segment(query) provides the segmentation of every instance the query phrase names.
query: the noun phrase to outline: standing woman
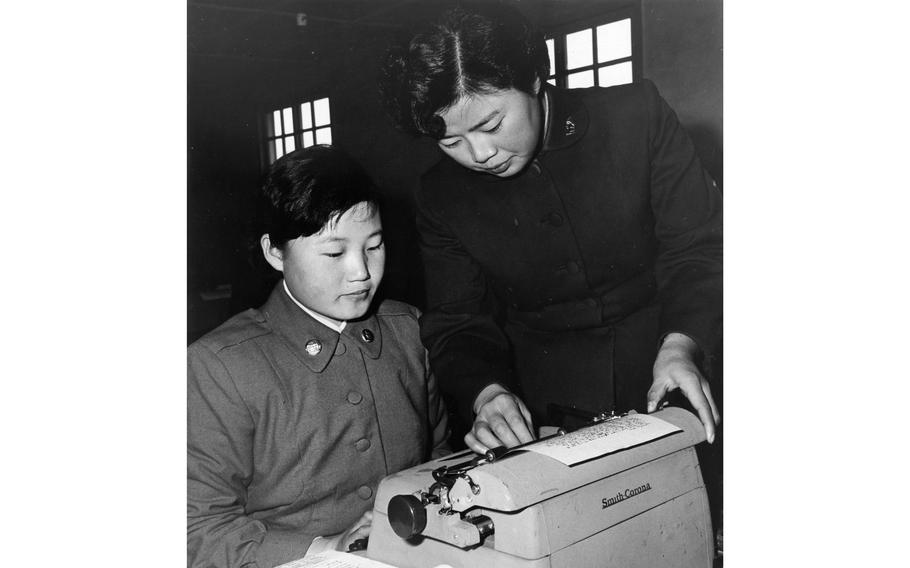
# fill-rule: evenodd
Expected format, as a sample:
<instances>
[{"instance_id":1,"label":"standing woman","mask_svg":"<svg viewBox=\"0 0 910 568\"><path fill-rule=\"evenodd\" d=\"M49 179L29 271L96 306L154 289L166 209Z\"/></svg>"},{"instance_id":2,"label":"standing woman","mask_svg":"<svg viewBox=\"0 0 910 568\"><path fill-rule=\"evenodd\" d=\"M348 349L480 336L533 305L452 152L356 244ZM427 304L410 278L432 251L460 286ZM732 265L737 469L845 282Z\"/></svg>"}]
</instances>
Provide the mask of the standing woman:
<instances>
[{"instance_id":1,"label":"standing woman","mask_svg":"<svg viewBox=\"0 0 910 568\"><path fill-rule=\"evenodd\" d=\"M548 85L549 60L543 37L518 12L497 4L474 10L454 9L387 55L381 83L383 99L398 128L434 139L445 157L423 175L416 204L428 295L428 310L421 319L421 335L443 389L453 396L460 413L472 427L464 439L474 451L533 440L533 426L559 422L561 417L617 409L655 410L674 389L681 392L701 418L711 442L720 418L707 372L720 350L722 319L722 204L720 195L673 112L649 81L609 88L563 89Z\"/></svg>"}]
</instances>

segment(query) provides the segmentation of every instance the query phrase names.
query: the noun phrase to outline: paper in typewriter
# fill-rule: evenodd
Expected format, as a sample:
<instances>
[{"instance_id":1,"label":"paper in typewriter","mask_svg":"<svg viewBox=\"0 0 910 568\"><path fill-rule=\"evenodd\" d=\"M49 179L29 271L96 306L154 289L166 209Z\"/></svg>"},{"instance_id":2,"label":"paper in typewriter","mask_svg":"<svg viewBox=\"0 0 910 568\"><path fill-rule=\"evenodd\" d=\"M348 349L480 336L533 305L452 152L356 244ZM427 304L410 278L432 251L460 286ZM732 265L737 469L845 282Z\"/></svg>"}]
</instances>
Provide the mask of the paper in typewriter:
<instances>
[{"instance_id":1,"label":"paper in typewriter","mask_svg":"<svg viewBox=\"0 0 910 568\"><path fill-rule=\"evenodd\" d=\"M644 414L631 414L609 420L559 436L549 438L522 448L548 456L567 465L572 465L627 448L635 446L681 431L679 427L653 416Z\"/></svg>"},{"instance_id":2,"label":"paper in typewriter","mask_svg":"<svg viewBox=\"0 0 910 568\"><path fill-rule=\"evenodd\" d=\"M279 566L276 568L394 568L393 566L361 556L337 551L325 551L320 553L311 555Z\"/></svg>"}]
</instances>

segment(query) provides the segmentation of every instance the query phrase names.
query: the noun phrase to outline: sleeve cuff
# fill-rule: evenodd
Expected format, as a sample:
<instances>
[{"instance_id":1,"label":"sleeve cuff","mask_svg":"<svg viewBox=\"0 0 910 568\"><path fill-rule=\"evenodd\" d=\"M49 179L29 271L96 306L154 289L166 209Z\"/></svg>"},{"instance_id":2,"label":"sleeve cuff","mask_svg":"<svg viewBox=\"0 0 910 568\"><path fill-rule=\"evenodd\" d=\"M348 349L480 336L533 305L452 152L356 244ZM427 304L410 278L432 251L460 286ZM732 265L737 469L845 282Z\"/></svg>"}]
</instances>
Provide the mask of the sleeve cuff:
<instances>
[{"instance_id":1,"label":"sleeve cuff","mask_svg":"<svg viewBox=\"0 0 910 568\"><path fill-rule=\"evenodd\" d=\"M306 555L311 544L310 539L299 531L268 529L260 544L256 556L258 566L262 568L272 567L299 559Z\"/></svg>"},{"instance_id":2,"label":"sleeve cuff","mask_svg":"<svg viewBox=\"0 0 910 568\"><path fill-rule=\"evenodd\" d=\"M330 550L336 550L339 542L342 535L341 534L330 537L319 536L315 537L306 552L307 556Z\"/></svg>"}]
</instances>

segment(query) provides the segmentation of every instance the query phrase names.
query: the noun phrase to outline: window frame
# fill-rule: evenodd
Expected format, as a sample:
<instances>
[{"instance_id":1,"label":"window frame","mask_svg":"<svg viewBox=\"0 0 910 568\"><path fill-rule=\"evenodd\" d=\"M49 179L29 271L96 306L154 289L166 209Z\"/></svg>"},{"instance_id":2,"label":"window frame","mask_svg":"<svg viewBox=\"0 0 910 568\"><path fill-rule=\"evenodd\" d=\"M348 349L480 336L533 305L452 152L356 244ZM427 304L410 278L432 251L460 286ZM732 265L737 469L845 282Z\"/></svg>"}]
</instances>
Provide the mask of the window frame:
<instances>
[{"instance_id":1,"label":"window frame","mask_svg":"<svg viewBox=\"0 0 910 568\"><path fill-rule=\"evenodd\" d=\"M632 65L632 83L639 82L642 77L642 38L640 13L634 5L594 17L588 17L545 30L545 40L554 40L554 62L556 69L551 69L548 81L554 79L558 87L567 88L568 75L591 70L594 75L594 85L599 87L599 75L598 71L601 67L623 63L629 61ZM630 18L631 52L629 56L605 62L598 62L596 28ZM567 68L567 55L566 38L569 34L590 29L592 33L592 64L572 69L571 73Z\"/></svg>"},{"instance_id":2,"label":"window frame","mask_svg":"<svg viewBox=\"0 0 910 568\"><path fill-rule=\"evenodd\" d=\"M275 141L283 139L292 136L294 142L295 150L303 148L303 132L311 132L316 145L316 131L328 127L334 144L334 133L332 129L335 119L330 95L300 98L296 103L260 106L258 112L260 163L262 171L266 171L275 160ZM326 98L329 108L329 120L327 124L316 126L315 121L315 102ZM284 111L287 107L291 109L292 117L292 131L290 135L284 133ZM305 104L310 104L310 128L303 128L301 106ZM276 136L274 128L274 114L277 110L281 114L282 124L282 134ZM287 154L286 150L282 155Z\"/></svg>"},{"instance_id":3,"label":"window frame","mask_svg":"<svg viewBox=\"0 0 910 568\"><path fill-rule=\"evenodd\" d=\"M276 141L281 140L284 149L284 141L282 141L290 135L285 134L284 124L285 118L285 109L291 108L292 120L290 137L294 139L295 149L300 147L299 143L298 130L299 119L293 105L278 105L277 109L273 108L268 111L260 111L261 134L260 139L264 141L264 148L261 148L261 154L263 154L265 167L268 167L276 158L272 158ZM281 134L276 136L274 126L274 113L277 112L281 115L282 127ZM282 155L288 152L284 151Z\"/></svg>"}]
</instances>

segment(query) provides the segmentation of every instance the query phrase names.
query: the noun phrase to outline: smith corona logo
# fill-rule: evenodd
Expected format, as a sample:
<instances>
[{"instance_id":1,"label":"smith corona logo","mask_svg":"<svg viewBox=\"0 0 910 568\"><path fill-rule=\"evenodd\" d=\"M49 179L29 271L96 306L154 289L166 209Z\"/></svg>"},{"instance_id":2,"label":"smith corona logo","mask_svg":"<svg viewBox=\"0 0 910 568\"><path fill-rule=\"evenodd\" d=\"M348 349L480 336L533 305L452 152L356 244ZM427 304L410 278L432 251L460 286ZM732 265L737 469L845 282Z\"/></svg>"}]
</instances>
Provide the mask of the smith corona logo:
<instances>
[{"instance_id":1,"label":"smith corona logo","mask_svg":"<svg viewBox=\"0 0 910 568\"><path fill-rule=\"evenodd\" d=\"M624 492L619 492L613 497L602 499L602 509L609 507L627 499L633 497L651 489L650 483L647 483L641 486L633 488L627 488Z\"/></svg>"}]
</instances>

